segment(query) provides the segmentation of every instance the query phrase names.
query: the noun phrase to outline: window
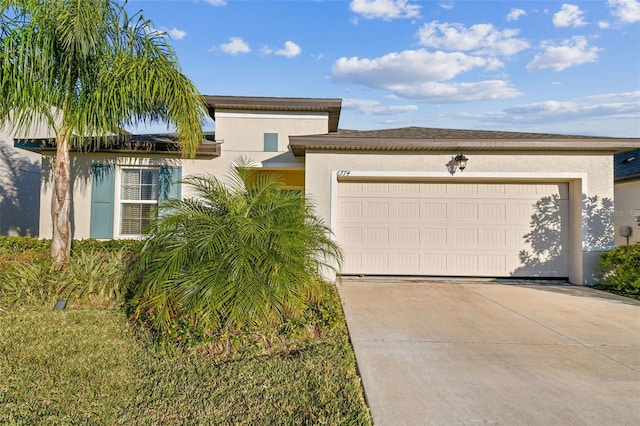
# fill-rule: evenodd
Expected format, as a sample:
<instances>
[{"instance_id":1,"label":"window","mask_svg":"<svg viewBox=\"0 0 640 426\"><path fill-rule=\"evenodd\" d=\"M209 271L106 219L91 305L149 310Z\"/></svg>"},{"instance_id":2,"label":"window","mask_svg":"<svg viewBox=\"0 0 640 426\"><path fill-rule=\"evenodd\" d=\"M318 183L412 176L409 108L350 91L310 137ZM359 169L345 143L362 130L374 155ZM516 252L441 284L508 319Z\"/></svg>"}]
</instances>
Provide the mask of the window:
<instances>
[{"instance_id":1,"label":"window","mask_svg":"<svg viewBox=\"0 0 640 426\"><path fill-rule=\"evenodd\" d=\"M181 191L182 168L178 165L162 165L154 167L120 166L106 163L93 163L92 167L90 237L100 239L110 239L116 237L136 237L141 235L145 228L154 217L153 213L158 204L168 199L181 199ZM115 191L118 184L119 191Z\"/></svg>"},{"instance_id":2,"label":"window","mask_svg":"<svg viewBox=\"0 0 640 426\"><path fill-rule=\"evenodd\" d=\"M157 208L159 195L159 168L123 168L121 171L121 181L120 200L121 204L120 215L120 234L125 235L138 235L143 234L144 230L155 217L154 211Z\"/></svg>"},{"instance_id":3,"label":"window","mask_svg":"<svg viewBox=\"0 0 640 426\"><path fill-rule=\"evenodd\" d=\"M278 133L264 133L264 151L267 152L277 152L278 150Z\"/></svg>"}]
</instances>

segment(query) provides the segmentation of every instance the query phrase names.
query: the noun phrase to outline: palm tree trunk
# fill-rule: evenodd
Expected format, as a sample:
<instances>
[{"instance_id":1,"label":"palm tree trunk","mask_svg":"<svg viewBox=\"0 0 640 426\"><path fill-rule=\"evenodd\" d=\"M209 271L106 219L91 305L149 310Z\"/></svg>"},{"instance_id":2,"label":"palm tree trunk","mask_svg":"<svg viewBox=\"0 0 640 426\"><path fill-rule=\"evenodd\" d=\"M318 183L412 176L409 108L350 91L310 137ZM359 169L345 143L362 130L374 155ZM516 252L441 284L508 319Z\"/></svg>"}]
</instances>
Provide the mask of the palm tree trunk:
<instances>
[{"instance_id":1,"label":"palm tree trunk","mask_svg":"<svg viewBox=\"0 0 640 426\"><path fill-rule=\"evenodd\" d=\"M53 188L54 192L52 198L51 212L52 216L53 230L50 253L52 260L61 268L65 268L70 262L71 237L70 216L71 199L70 188L70 160L68 146L68 140L70 133L70 126L64 126L60 133L58 134L56 144L56 155L53 168Z\"/></svg>"}]
</instances>

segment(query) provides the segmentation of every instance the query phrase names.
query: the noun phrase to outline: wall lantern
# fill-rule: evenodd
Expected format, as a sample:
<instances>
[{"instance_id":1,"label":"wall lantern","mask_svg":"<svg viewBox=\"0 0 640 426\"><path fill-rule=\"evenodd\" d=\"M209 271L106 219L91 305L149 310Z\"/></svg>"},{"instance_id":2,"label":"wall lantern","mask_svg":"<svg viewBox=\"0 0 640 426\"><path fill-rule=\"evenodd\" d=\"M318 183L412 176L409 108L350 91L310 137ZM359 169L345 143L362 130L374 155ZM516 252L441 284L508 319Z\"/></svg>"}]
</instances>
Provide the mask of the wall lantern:
<instances>
[{"instance_id":1,"label":"wall lantern","mask_svg":"<svg viewBox=\"0 0 640 426\"><path fill-rule=\"evenodd\" d=\"M468 158L461 153L451 158L451 160L446 165L449 172L452 176L458 169L462 172L467 167Z\"/></svg>"},{"instance_id":2,"label":"wall lantern","mask_svg":"<svg viewBox=\"0 0 640 426\"><path fill-rule=\"evenodd\" d=\"M462 153L456 156L455 156L454 160L457 166L460 170L460 171L464 171L467 165L468 158L466 157L465 157Z\"/></svg>"}]
</instances>

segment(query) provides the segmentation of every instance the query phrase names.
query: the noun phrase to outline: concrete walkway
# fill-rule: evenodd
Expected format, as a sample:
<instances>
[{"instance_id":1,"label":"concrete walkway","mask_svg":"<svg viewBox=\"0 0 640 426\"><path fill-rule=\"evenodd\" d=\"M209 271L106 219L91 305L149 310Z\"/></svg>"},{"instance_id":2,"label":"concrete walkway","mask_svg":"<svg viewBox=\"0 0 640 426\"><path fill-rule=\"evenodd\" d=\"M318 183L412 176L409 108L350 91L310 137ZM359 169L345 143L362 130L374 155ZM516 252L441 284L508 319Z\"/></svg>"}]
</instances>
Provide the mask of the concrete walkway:
<instances>
[{"instance_id":1,"label":"concrete walkway","mask_svg":"<svg viewBox=\"0 0 640 426\"><path fill-rule=\"evenodd\" d=\"M376 425L466 425L489 424L522 425L640 425L640 302L581 287L537 285L511 285L464 281L382 282L351 280L338 285L367 398Z\"/></svg>"}]
</instances>

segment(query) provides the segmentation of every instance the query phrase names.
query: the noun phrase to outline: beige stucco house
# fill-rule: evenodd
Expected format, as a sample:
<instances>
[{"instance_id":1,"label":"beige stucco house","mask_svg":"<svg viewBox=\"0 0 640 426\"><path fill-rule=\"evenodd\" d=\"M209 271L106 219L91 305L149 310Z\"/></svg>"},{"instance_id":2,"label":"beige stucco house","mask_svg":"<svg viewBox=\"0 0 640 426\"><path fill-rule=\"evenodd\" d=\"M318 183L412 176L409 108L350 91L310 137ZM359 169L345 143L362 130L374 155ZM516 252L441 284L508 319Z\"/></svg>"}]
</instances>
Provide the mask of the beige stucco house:
<instances>
[{"instance_id":1,"label":"beige stucco house","mask_svg":"<svg viewBox=\"0 0 640 426\"><path fill-rule=\"evenodd\" d=\"M631 244L640 242L640 149L635 149L614 155L615 184L614 188L615 200L615 245Z\"/></svg>"},{"instance_id":2,"label":"beige stucco house","mask_svg":"<svg viewBox=\"0 0 640 426\"><path fill-rule=\"evenodd\" d=\"M339 130L341 99L275 98L204 96L216 126L215 134L207 135L195 160L181 160L171 135L139 135L92 153L72 153L73 197L72 225L74 238L138 238L148 219L146 215L162 198L188 196L188 190L178 183L183 176L207 173L222 177L239 157L249 158L261 170L278 172L291 187L303 190L346 253L342 274L565 278L576 284L592 284L599 253L614 246L614 181L613 154L640 147L640 139L587 137L544 134L411 128L368 131ZM18 141L21 146L42 153L42 200L51 199L50 166L54 153L48 140ZM48 203L43 202L40 213L40 237L52 235Z\"/></svg>"}]
</instances>

